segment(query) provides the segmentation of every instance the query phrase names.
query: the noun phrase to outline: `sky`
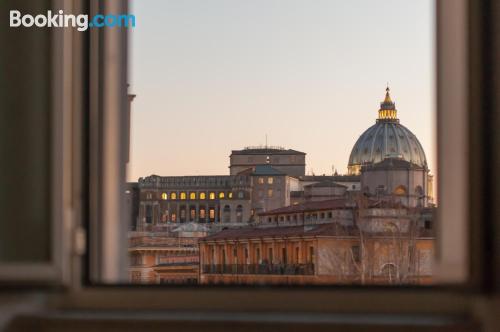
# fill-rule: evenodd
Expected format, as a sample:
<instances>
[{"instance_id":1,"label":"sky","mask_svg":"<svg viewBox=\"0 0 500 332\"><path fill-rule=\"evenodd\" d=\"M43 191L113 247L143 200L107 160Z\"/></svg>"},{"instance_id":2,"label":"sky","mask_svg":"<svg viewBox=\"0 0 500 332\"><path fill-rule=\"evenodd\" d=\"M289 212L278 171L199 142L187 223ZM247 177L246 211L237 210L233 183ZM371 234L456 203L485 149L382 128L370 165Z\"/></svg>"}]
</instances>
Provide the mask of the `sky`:
<instances>
[{"instance_id":1,"label":"sky","mask_svg":"<svg viewBox=\"0 0 500 332\"><path fill-rule=\"evenodd\" d=\"M374 123L388 82L401 122L415 134L423 145L431 172L436 175L435 152L435 43L434 2L429 0L132 0L131 13L136 16L136 27L131 31L130 92L137 95L132 105L131 156L127 177L131 181L153 174L165 176L182 175L227 175L231 150L265 144L266 135L269 144L306 152L306 173L331 174L334 167L340 173L346 173L349 154L358 137Z\"/></svg>"}]
</instances>

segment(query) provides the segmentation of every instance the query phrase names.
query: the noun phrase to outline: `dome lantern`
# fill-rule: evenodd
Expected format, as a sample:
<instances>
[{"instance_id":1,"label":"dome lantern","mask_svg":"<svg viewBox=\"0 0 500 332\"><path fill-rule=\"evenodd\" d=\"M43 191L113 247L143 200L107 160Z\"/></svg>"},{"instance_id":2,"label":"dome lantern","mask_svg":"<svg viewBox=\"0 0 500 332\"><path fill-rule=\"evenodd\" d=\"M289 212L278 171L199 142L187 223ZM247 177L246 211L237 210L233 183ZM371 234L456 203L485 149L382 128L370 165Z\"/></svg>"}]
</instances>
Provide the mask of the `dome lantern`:
<instances>
[{"instance_id":1,"label":"dome lantern","mask_svg":"<svg viewBox=\"0 0 500 332\"><path fill-rule=\"evenodd\" d=\"M386 91L386 93L384 101L380 103L380 108L378 112L378 118L377 122L380 121L392 121L399 122L399 119L397 119L397 111L395 105L390 96L390 90L389 86L387 86Z\"/></svg>"}]
</instances>

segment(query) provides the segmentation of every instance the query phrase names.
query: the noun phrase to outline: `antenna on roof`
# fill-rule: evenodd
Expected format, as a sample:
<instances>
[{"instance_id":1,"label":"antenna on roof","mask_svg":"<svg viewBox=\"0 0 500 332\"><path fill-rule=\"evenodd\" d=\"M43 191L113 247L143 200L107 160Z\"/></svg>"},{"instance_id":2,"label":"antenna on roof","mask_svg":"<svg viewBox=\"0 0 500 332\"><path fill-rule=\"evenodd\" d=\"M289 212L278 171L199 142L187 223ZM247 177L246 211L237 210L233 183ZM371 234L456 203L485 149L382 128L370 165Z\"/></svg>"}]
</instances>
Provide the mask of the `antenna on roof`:
<instances>
[{"instance_id":1,"label":"antenna on roof","mask_svg":"<svg viewBox=\"0 0 500 332\"><path fill-rule=\"evenodd\" d=\"M267 149L268 145L267 132L265 135L265 146Z\"/></svg>"}]
</instances>

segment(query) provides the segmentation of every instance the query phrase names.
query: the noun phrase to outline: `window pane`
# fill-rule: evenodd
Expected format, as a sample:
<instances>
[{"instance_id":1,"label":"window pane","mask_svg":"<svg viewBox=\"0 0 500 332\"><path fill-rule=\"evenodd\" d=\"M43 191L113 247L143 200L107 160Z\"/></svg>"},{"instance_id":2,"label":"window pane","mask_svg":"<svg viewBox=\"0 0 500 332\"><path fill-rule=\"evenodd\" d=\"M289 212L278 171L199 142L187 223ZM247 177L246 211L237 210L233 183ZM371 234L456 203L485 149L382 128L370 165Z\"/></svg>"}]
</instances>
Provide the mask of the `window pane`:
<instances>
[{"instance_id":1,"label":"window pane","mask_svg":"<svg viewBox=\"0 0 500 332\"><path fill-rule=\"evenodd\" d=\"M51 195L54 191L51 187L52 176L51 171L52 133L51 122L53 118L51 94L52 71L51 60L51 31L47 29L19 29L9 28L7 20L0 22L0 39L3 46L0 52L0 97L1 101L0 122L0 157L1 161L0 184L0 265L7 263L51 263ZM29 12L46 12L50 5L47 0L19 5L20 9ZM7 14L15 3L3 0L0 4L0 11Z\"/></svg>"},{"instance_id":2,"label":"window pane","mask_svg":"<svg viewBox=\"0 0 500 332\"><path fill-rule=\"evenodd\" d=\"M130 90L141 98L134 99L132 115L133 138L129 177L138 192L129 248L131 262L136 262L139 251L149 248L141 269L129 268L130 281L146 283L251 284L349 284L428 285L434 282L432 267L435 248L436 170L434 135L434 32L433 1L374 2L369 0L353 3L332 0L323 2L297 1L283 3L276 0L234 1L209 0L209 6L191 2L153 1L133 1L133 11L142 18L141 25L132 30L132 78ZM162 26L158 26L158 12L162 13Z\"/></svg>"}]
</instances>

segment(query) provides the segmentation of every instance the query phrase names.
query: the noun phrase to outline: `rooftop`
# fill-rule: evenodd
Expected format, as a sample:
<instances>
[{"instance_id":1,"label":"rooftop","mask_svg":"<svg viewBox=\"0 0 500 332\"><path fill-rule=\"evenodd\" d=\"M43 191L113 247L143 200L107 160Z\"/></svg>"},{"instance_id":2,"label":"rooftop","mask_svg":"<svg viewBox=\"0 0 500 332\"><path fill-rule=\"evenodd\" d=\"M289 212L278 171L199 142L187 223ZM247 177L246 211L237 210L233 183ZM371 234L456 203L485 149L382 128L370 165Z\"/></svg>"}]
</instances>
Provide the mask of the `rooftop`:
<instances>
[{"instance_id":1,"label":"rooftop","mask_svg":"<svg viewBox=\"0 0 500 332\"><path fill-rule=\"evenodd\" d=\"M349 209L354 207L356 202L342 198L340 199L335 199L320 201L316 201L306 202L301 204L288 206L264 212L258 214L261 216L281 214L290 213L301 213L311 211L327 210L338 209Z\"/></svg>"},{"instance_id":2,"label":"rooftop","mask_svg":"<svg viewBox=\"0 0 500 332\"><path fill-rule=\"evenodd\" d=\"M332 187L347 188L347 186L341 184L328 180L324 181L314 183L307 185L304 186L304 188L307 187L313 187L317 188L322 187L330 188Z\"/></svg>"},{"instance_id":3,"label":"rooftop","mask_svg":"<svg viewBox=\"0 0 500 332\"><path fill-rule=\"evenodd\" d=\"M319 211L341 209L351 209L357 206L357 202L354 199L339 198L320 201L313 201L302 203L303 204L292 205L276 209L260 213L257 215L262 216L284 214L299 213ZM366 202L366 208L405 208L401 203L381 200L367 199Z\"/></svg>"},{"instance_id":4,"label":"rooftop","mask_svg":"<svg viewBox=\"0 0 500 332\"><path fill-rule=\"evenodd\" d=\"M317 225L309 227L299 226L282 227L262 228L251 228L227 229L213 235L208 236L202 239L202 241L207 241L231 239L243 239L256 238L280 236L282 237L305 236L353 236L357 235L357 230L353 227L343 226L337 223L330 223L328 224Z\"/></svg>"},{"instance_id":5,"label":"rooftop","mask_svg":"<svg viewBox=\"0 0 500 332\"><path fill-rule=\"evenodd\" d=\"M276 146L253 146L247 147L241 150L232 150L230 155L259 155L263 154L278 155L276 154L283 155L305 155L306 153L291 149L286 149L282 147Z\"/></svg>"},{"instance_id":6,"label":"rooftop","mask_svg":"<svg viewBox=\"0 0 500 332\"><path fill-rule=\"evenodd\" d=\"M304 175L306 176L301 176L300 175L299 180L304 181L313 181L317 182L324 181L345 182L360 182L360 176L358 175Z\"/></svg>"},{"instance_id":7,"label":"rooftop","mask_svg":"<svg viewBox=\"0 0 500 332\"><path fill-rule=\"evenodd\" d=\"M268 164L264 164L266 165L256 165L254 170L253 175L286 175L286 173L280 171Z\"/></svg>"}]
</instances>

